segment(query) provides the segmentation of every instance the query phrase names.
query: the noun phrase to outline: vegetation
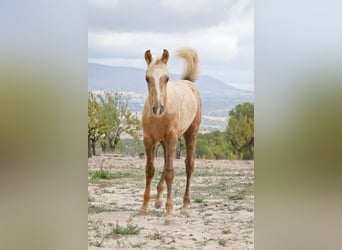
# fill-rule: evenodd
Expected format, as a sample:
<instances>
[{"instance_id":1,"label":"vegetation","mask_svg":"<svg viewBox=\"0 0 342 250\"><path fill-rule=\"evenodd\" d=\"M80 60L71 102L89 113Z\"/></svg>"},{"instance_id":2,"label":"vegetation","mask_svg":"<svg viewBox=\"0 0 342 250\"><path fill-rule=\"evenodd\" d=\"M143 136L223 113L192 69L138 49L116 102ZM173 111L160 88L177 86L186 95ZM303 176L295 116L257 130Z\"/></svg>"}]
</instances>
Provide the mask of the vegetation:
<instances>
[{"instance_id":1,"label":"vegetation","mask_svg":"<svg viewBox=\"0 0 342 250\"><path fill-rule=\"evenodd\" d=\"M204 159L213 159L218 160L222 159L239 160L249 160L254 158L254 105L251 103L244 103L242 104L238 104L234 109L229 112L229 116L228 125L225 131L217 131L219 130L204 134L200 133L197 138L196 153L195 151L196 157Z\"/></svg>"},{"instance_id":2,"label":"vegetation","mask_svg":"<svg viewBox=\"0 0 342 250\"><path fill-rule=\"evenodd\" d=\"M202 203L204 201L204 197L202 196L196 196L198 197L194 197L194 202L197 203Z\"/></svg>"},{"instance_id":3,"label":"vegetation","mask_svg":"<svg viewBox=\"0 0 342 250\"><path fill-rule=\"evenodd\" d=\"M109 172L110 171L99 169L101 170L96 170L92 175L90 179L91 182L94 183L98 182L99 179L110 179L114 178L114 175Z\"/></svg>"},{"instance_id":4,"label":"vegetation","mask_svg":"<svg viewBox=\"0 0 342 250\"><path fill-rule=\"evenodd\" d=\"M117 145L115 151L118 154L122 154L134 156L138 156L139 154L144 152L144 146L142 140L137 140L133 138L122 138ZM160 152L162 151L160 150L159 150Z\"/></svg>"},{"instance_id":5,"label":"vegetation","mask_svg":"<svg viewBox=\"0 0 342 250\"><path fill-rule=\"evenodd\" d=\"M227 240L225 239L219 238L218 241L219 245L223 246L224 248L226 246L227 242Z\"/></svg>"},{"instance_id":6,"label":"vegetation","mask_svg":"<svg viewBox=\"0 0 342 250\"><path fill-rule=\"evenodd\" d=\"M88 93L88 158L96 154L95 149L95 144L104 133L105 127L105 121L101 119L101 107L97 100L96 101L96 97L93 93L89 92Z\"/></svg>"},{"instance_id":7,"label":"vegetation","mask_svg":"<svg viewBox=\"0 0 342 250\"><path fill-rule=\"evenodd\" d=\"M136 113L131 112L127 107L128 105L128 100L125 100L122 95L117 92L107 92L103 95L96 95L90 92L89 91L88 98L88 158L96 154L95 149L95 145L97 141L100 141L101 147L103 152L113 152L118 144L123 134L129 135L137 141L140 135L140 123Z\"/></svg>"},{"instance_id":8,"label":"vegetation","mask_svg":"<svg viewBox=\"0 0 342 250\"><path fill-rule=\"evenodd\" d=\"M242 104L238 104L234 109L229 112L229 120L228 125L226 130L229 141L234 148L237 153L239 161L242 159L242 153L243 149L248 149L249 153L248 159L254 159L254 105L250 103L244 103Z\"/></svg>"},{"instance_id":9,"label":"vegetation","mask_svg":"<svg viewBox=\"0 0 342 250\"><path fill-rule=\"evenodd\" d=\"M208 133L202 134L200 133L197 138L196 157L206 159L230 159L232 160L237 159L241 160L242 159L248 160L249 159L254 159L254 105L250 103L244 103L242 104L238 104L234 109L229 112L229 117L228 124L225 131L218 131L218 130Z\"/></svg>"},{"instance_id":10,"label":"vegetation","mask_svg":"<svg viewBox=\"0 0 342 250\"><path fill-rule=\"evenodd\" d=\"M113 212L113 209L100 206L93 205L89 205L88 208L88 214L94 214L94 213L96 214L106 212Z\"/></svg>"},{"instance_id":11,"label":"vegetation","mask_svg":"<svg viewBox=\"0 0 342 250\"><path fill-rule=\"evenodd\" d=\"M161 240L162 238L161 234L159 232L155 232L150 238L152 240Z\"/></svg>"},{"instance_id":12,"label":"vegetation","mask_svg":"<svg viewBox=\"0 0 342 250\"><path fill-rule=\"evenodd\" d=\"M195 154L197 158L208 159L234 159L233 151L234 149L233 148L228 142L226 134L223 132L217 130L212 132L204 134L200 133L197 138L197 144Z\"/></svg>"},{"instance_id":13,"label":"vegetation","mask_svg":"<svg viewBox=\"0 0 342 250\"><path fill-rule=\"evenodd\" d=\"M222 232L222 234L231 234L232 233L230 229L223 229Z\"/></svg>"},{"instance_id":14,"label":"vegetation","mask_svg":"<svg viewBox=\"0 0 342 250\"><path fill-rule=\"evenodd\" d=\"M128 222L126 226L120 226L117 222L115 227L112 230L113 234L116 235L134 235L139 234L139 232L143 229L142 227L138 227L138 225L134 225L129 222Z\"/></svg>"}]
</instances>

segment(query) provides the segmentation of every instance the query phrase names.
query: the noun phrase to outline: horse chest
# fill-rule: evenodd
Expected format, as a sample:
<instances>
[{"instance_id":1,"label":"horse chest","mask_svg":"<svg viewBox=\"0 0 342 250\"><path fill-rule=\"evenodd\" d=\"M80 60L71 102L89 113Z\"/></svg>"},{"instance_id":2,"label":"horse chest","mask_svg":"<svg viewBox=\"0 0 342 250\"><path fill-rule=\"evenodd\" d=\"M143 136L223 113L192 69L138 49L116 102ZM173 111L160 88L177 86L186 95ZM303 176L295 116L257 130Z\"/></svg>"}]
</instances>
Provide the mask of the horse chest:
<instances>
[{"instance_id":1,"label":"horse chest","mask_svg":"<svg viewBox=\"0 0 342 250\"><path fill-rule=\"evenodd\" d=\"M161 117L155 117L151 116L143 118L143 127L144 133L145 135L149 135L157 140L164 139L168 132L173 129L173 123L167 115L165 115Z\"/></svg>"}]
</instances>

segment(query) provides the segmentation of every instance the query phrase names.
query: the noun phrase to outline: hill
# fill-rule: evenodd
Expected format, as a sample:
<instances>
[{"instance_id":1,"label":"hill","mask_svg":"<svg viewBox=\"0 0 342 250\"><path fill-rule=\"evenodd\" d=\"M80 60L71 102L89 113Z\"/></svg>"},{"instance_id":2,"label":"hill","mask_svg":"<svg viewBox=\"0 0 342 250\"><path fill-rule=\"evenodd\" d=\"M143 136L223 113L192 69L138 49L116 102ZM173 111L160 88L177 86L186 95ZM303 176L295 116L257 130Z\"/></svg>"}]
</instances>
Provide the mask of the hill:
<instances>
[{"instance_id":1,"label":"hill","mask_svg":"<svg viewBox=\"0 0 342 250\"><path fill-rule=\"evenodd\" d=\"M254 102L254 93L251 91L235 88L211 76L201 75L196 82L202 98L203 116L203 123L202 127L208 126L208 130L217 129L224 129L229 110L230 110L240 103L247 102ZM145 70L143 69L126 67L114 67L91 63L88 63L88 89L96 91L103 91L108 90L121 91L130 96L130 106L134 111L141 112L147 91L145 79ZM170 74L170 81L182 78L177 74Z\"/></svg>"}]
</instances>

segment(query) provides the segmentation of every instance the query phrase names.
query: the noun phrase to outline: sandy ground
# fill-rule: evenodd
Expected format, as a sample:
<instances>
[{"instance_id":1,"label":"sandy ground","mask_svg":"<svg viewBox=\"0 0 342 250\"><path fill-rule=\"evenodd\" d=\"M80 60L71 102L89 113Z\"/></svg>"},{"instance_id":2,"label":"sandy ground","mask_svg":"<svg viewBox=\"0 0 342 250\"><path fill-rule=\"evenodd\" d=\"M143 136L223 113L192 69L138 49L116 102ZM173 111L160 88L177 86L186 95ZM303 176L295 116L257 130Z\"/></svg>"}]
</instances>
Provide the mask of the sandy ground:
<instances>
[{"instance_id":1,"label":"sandy ground","mask_svg":"<svg viewBox=\"0 0 342 250\"><path fill-rule=\"evenodd\" d=\"M142 202L145 182L144 173L145 161L144 159L105 155L94 157L88 160L89 182L88 189L89 193L88 202L88 249L223 249L254 249L254 161L229 161L195 160L195 172L192 180L191 191L192 204L188 216L180 215L186 180L184 166L184 159L174 161L175 177L173 188L174 210L175 224L171 226L164 225L164 206L160 209L154 209L154 200L156 193L156 186L161 174L163 162L163 158L157 158L155 162L156 170L152 185L152 198L150 202L150 210L148 215L143 216L138 213ZM100 169L107 170L114 175L108 180L91 178L94 172ZM117 226L127 230L127 236L116 232ZM166 190L164 190L164 203L166 195Z\"/></svg>"}]
</instances>

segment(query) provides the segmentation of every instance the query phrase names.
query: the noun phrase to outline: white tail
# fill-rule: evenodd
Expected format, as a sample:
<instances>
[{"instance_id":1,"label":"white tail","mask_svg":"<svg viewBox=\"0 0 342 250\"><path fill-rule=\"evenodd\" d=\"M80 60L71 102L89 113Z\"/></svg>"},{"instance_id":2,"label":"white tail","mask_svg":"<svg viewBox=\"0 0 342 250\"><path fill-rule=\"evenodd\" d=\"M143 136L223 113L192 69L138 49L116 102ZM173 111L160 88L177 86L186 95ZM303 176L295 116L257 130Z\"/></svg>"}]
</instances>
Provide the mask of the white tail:
<instances>
[{"instance_id":1,"label":"white tail","mask_svg":"<svg viewBox=\"0 0 342 250\"><path fill-rule=\"evenodd\" d=\"M179 58L183 59L185 61L184 70L182 75L182 79L184 80L188 80L194 82L197 78L198 80L199 72L199 58L197 53L194 49L185 47L187 48L181 48L176 51L176 57Z\"/></svg>"}]
</instances>

